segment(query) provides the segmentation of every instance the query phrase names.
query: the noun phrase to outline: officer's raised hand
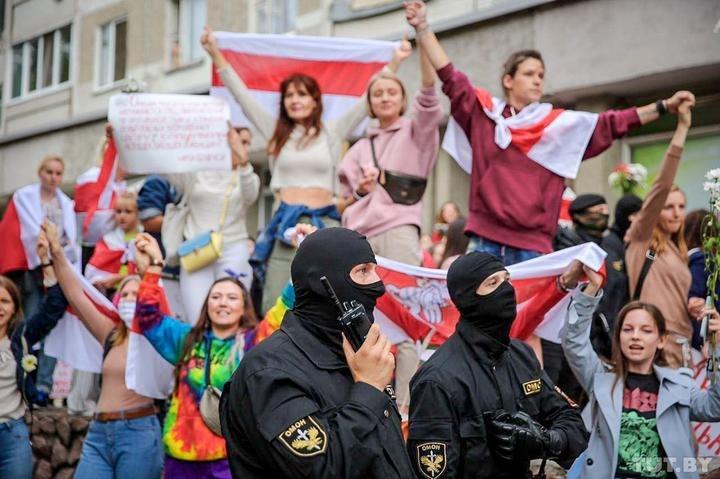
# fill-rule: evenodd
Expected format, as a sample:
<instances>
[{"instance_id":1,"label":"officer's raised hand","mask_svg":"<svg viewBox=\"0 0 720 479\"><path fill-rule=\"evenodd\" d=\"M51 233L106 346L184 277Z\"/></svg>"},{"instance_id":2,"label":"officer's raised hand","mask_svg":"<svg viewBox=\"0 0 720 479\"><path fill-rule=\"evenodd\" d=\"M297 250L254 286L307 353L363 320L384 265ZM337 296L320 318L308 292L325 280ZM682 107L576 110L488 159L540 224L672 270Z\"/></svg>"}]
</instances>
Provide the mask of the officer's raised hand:
<instances>
[{"instance_id":1,"label":"officer's raised hand","mask_svg":"<svg viewBox=\"0 0 720 479\"><path fill-rule=\"evenodd\" d=\"M383 392L386 386L391 380L395 364L394 357L390 351L391 345L389 339L381 333L378 325L373 323L364 342L360 349L356 353L343 334L343 347L347 362L355 382L364 382Z\"/></svg>"}]
</instances>

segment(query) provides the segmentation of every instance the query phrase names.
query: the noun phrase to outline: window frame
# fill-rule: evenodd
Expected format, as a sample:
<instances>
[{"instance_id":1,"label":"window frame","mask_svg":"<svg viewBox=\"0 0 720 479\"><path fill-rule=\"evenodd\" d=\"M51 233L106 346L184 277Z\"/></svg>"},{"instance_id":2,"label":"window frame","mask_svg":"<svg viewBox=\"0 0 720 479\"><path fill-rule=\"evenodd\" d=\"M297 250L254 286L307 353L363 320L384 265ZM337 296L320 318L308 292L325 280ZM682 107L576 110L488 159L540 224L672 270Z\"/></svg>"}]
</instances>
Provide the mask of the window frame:
<instances>
[{"instance_id":1,"label":"window frame","mask_svg":"<svg viewBox=\"0 0 720 479\"><path fill-rule=\"evenodd\" d=\"M298 0L253 0L248 2L251 12L249 16L252 23L251 30L256 33L273 34L286 34L295 32L297 29L297 21L299 6ZM284 9L284 29L280 31L273 31L273 18L276 13L275 6L275 1L282 1ZM267 32L259 29L260 23L258 20L258 16L261 10L261 3L266 14L267 22L269 23Z\"/></svg>"},{"instance_id":2,"label":"window frame","mask_svg":"<svg viewBox=\"0 0 720 479\"><path fill-rule=\"evenodd\" d=\"M128 43L127 39L128 33L127 27L128 21L128 16L124 15L99 25L96 31L95 40L94 89L96 93L114 89L122 85L126 82L128 77L127 58ZM126 23L126 38L125 77L114 81L116 58L116 53L117 25L124 22ZM106 26L110 29L108 43L109 58L107 60L107 75L110 80L106 83L102 83L100 78L102 58L102 42L103 30Z\"/></svg>"},{"instance_id":3,"label":"window frame","mask_svg":"<svg viewBox=\"0 0 720 479\"><path fill-rule=\"evenodd\" d=\"M22 102L26 100L51 94L69 88L73 81L72 67L69 71L67 80L60 82L60 75L61 62L60 58L62 47L62 32L65 28L70 27L68 41L70 48L70 62L72 62L73 24L69 23L60 27L45 32L17 43L10 45L7 64L9 65L5 83L8 87L8 98L5 104L10 105ZM52 69L50 85L43 86L44 66L45 38L48 34L52 34ZM29 90L30 76L30 44L35 41L38 45L36 55L37 63L35 67L36 85L33 90ZM21 49L20 54L21 58L20 71L20 92L16 97L13 90L15 75L14 52L19 45Z\"/></svg>"},{"instance_id":4,"label":"window frame","mask_svg":"<svg viewBox=\"0 0 720 479\"><path fill-rule=\"evenodd\" d=\"M205 52L200 45L200 37L203 27L207 24L208 6L207 0L168 0L168 30L170 34L168 38L166 58L168 70L182 69L190 65L195 65L205 61ZM196 3L202 3L204 16L201 22L195 14L197 8ZM176 62L173 56L173 44L177 42L179 54ZM192 38L194 30L193 26L197 26L199 35L196 40ZM187 59L184 58L185 52L190 52ZM192 53L197 53L193 57Z\"/></svg>"}]
</instances>

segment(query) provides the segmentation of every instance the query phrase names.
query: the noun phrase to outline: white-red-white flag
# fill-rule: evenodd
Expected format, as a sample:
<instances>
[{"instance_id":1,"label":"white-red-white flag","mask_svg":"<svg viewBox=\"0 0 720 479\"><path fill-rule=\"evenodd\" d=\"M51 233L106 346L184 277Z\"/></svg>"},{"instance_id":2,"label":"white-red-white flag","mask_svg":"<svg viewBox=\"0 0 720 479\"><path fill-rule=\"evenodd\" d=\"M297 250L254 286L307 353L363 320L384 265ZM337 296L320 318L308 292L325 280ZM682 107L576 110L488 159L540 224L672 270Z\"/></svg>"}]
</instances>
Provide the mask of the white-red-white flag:
<instances>
[{"instance_id":1,"label":"white-red-white flag","mask_svg":"<svg viewBox=\"0 0 720 479\"><path fill-rule=\"evenodd\" d=\"M131 329L129 333L129 341L125 375L126 386L144 396L162 399L167 398L172 390L174 379L174 367L161 356L141 333ZM48 355L64 361L76 369L97 373L102 372L103 352L103 345L94 337L70 308L46 338L45 351ZM85 278L75 271L76 279L80 283L86 296L101 313L115 322L121 321L116 306L94 287ZM168 301L163 301L161 308L169 314Z\"/></svg>"},{"instance_id":2,"label":"white-red-white flag","mask_svg":"<svg viewBox=\"0 0 720 479\"><path fill-rule=\"evenodd\" d=\"M217 44L230 64L258 100L272 116L277 116L279 112L279 86L283 79L294 73L304 73L316 79L322 92L323 120L328 121L339 117L352 106L365 91L370 78L392 59L394 43L385 41L345 38L231 33L227 32L216 32ZM230 105L233 125L250 125L239 106L222 82L217 71L213 69L211 94L225 98Z\"/></svg>"},{"instance_id":3,"label":"white-red-white flag","mask_svg":"<svg viewBox=\"0 0 720 479\"><path fill-rule=\"evenodd\" d=\"M385 284L386 294L378 300L375 311L375 319L394 345L404 340L423 341L432 331L433 337L429 344L439 344L452 335L460 316L449 296L446 283L447 271L413 266L377 257L379 275ZM571 295L558 290L555 285L556 277L564 272L574 259L597 271L603 270L606 253L594 243L586 243L507 267L517 296L518 312L511 331L511 337L526 340L532 333L555 343L560 343L559 332L565 321L565 313Z\"/></svg>"},{"instance_id":4,"label":"white-red-white flag","mask_svg":"<svg viewBox=\"0 0 720 479\"><path fill-rule=\"evenodd\" d=\"M90 243L94 243L91 238L99 239L108 229L109 223L112 219L112 208L117 192L122 191L125 186L124 182L118 184L116 180L118 165L118 156L114 140L110 138L101 146L102 162L100 168L94 167L80 175L76 180L75 189L75 210L82 222L81 226L83 236L88 238Z\"/></svg>"},{"instance_id":5,"label":"white-red-white flag","mask_svg":"<svg viewBox=\"0 0 720 479\"><path fill-rule=\"evenodd\" d=\"M119 228L115 228L110 232L105 234L100 241L96 243L94 251L85 268L85 276L92 284L111 275L119 273L123 265L127 266L127 274L135 274L136 270L135 251L134 238L126 240L124 231Z\"/></svg>"},{"instance_id":6,"label":"white-red-white flag","mask_svg":"<svg viewBox=\"0 0 720 479\"><path fill-rule=\"evenodd\" d=\"M531 159L545 168L565 178L575 178L587 146L597 123L598 115L594 113L573 111L555 108L549 103L532 103L513 116L504 119L502 113L506 105L505 101L494 97L484 89L476 88L477 101L487 116L495 123L494 139L499 148L506 149L512 144ZM465 131L458 124L451 115L447 127L442 146L456 161L461 168L469 174L472 169L472 148Z\"/></svg>"},{"instance_id":7,"label":"white-red-white flag","mask_svg":"<svg viewBox=\"0 0 720 479\"><path fill-rule=\"evenodd\" d=\"M15 191L0 224L0 242L2 249L0 256L0 275L15 270L31 270L37 268L40 264L40 260L36 252L37 240L45 215L42 208L40 183L23 187ZM75 215L73 208L73 201L58 188L56 195L59 205L62 211L63 224L57 226L62 227L63 235L61 239L70 258L79 261L80 253L77 238Z\"/></svg>"},{"instance_id":8,"label":"white-red-white flag","mask_svg":"<svg viewBox=\"0 0 720 479\"><path fill-rule=\"evenodd\" d=\"M117 164L116 157L109 160L113 171L106 184L98 188L97 184L101 176L102 168L94 166L82 173L76 178L74 195L77 223L82 226L81 235L83 244L95 245L102 237L106 233L114 229L114 213L113 206L117 195L126 189L126 183L114 181ZM84 225L89 211L94 211L85 229Z\"/></svg>"}]
</instances>

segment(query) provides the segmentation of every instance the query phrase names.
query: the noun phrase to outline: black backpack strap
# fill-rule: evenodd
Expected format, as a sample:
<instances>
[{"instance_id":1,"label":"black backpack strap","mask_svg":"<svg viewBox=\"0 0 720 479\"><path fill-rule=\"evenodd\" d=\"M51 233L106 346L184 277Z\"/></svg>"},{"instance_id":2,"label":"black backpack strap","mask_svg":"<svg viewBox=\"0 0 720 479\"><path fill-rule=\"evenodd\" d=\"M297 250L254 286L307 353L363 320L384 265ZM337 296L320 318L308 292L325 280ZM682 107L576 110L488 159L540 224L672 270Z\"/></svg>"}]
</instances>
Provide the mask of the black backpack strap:
<instances>
[{"instance_id":1,"label":"black backpack strap","mask_svg":"<svg viewBox=\"0 0 720 479\"><path fill-rule=\"evenodd\" d=\"M643 287L645 280L650 269L656 258L656 252L652 249L648 249L646 253L644 262L642 267L640 273L635 291L633 295L633 300L639 300Z\"/></svg>"},{"instance_id":2,"label":"black backpack strap","mask_svg":"<svg viewBox=\"0 0 720 479\"><path fill-rule=\"evenodd\" d=\"M369 138L371 149L373 160L375 166L379 171L380 169L379 164L377 160L376 153L374 145L374 138Z\"/></svg>"}]
</instances>

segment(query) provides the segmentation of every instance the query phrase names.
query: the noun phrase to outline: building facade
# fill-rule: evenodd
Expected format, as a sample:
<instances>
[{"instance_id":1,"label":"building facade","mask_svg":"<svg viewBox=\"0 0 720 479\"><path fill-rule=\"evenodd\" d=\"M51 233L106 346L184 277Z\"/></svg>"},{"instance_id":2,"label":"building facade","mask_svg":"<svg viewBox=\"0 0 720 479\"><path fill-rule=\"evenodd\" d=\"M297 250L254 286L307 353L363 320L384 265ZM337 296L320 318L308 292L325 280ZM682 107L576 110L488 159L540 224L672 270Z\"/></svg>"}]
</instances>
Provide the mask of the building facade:
<instances>
[{"instance_id":1,"label":"building facade","mask_svg":"<svg viewBox=\"0 0 720 479\"><path fill-rule=\"evenodd\" d=\"M0 119L0 197L6 199L17 188L36 181L36 166L46 153L58 153L67 161L66 180L70 186L76 176L97 162L97 150L103 134L109 97L130 85L151 93L207 93L210 85L210 64L198 42L204 23L218 30L396 39L409 32L399 0L0 0L3 14L0 37L1 102ZM456 67L464 71L475 82L499 96L501 64L512 51L530 47L541 51L546 61L546 92L549 100L566 107L594 111L650 103L679 89L691 89L700 99L679 183L689 192L690 207L702 206L702 190L691 186L700 184L703 171L720 163L720 0L428 0L430 21ZM596 159L586 162L572 185L577 192L604 192L613 202L616 196L605 180L613 166L622 161L640 161L648 165L651 175L674 128L673 116L639 130ZM426 192L425 227L431 227L433 212L446 200L456 201L464 211L467 204L468 176L442 151ZM261 226L271 211L272 196L266 191L251 220L250 231ZM420 81L416 54L399 71L412 92ZM255 145L254 163L268 181L262 145Z\"/></svg>"}]
</instances>

